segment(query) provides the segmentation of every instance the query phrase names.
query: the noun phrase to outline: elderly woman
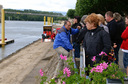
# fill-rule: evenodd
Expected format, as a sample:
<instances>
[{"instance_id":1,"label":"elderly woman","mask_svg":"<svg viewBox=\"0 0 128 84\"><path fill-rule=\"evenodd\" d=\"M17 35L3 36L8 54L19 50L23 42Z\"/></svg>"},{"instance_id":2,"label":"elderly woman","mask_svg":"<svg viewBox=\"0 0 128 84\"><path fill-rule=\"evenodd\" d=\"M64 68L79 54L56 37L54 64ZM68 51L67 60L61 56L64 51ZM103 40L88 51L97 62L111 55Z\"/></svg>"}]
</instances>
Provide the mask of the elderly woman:
<instances>
[{"instance_id":1,"label":"elderly woman","mask_svg":"<svg viewBox=\"0 0 128 84\"><path fill-rule=\"evenodd\" d=\"M99 19L99 25L101 28L102 26L104 30L109 33L109 29L108 28L105 24L105 19L101 14L97 14L97 15Z\"/></svg>"},{"instance_id":2,"label":"elderly woman","mask_svg":"<svg viewBox=\"0 0 128 84\"><path fill-rule=\"evenodd\" d=\"M106 53L107 54L108 54L111 48L111 43L109 35L104 29L98 26L99 22L98 16L94 13L93 13L89 15L88 15L85 20L86 26L88 31L87 32L85 35L83 42L83 45L85 49L86 61L86 66L88 67L89 64L92 68L93 67L93 63L94 64L92 60L95 55L96 57L96 61L97 63L101 61L101 56L99 55L102 51ZM107 59L106 60L107 62Z\"/></svg>"}]
</instances>

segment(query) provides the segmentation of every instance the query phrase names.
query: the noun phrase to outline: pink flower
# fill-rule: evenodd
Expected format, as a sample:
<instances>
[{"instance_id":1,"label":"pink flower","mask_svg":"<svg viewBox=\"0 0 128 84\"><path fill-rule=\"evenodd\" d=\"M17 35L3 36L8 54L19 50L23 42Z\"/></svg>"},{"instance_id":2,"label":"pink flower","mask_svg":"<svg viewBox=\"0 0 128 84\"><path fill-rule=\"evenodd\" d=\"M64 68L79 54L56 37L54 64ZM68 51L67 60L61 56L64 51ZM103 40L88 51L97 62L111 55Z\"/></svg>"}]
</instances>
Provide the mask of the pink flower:
<instances>
[{"instance_id":1,"label":"pink flower","mask_svg":"<svg viewBox=\"0 0 128 84\"><path fill-rule=\"evenodd\" d=\"M112 66L112 63L109 65Z\"/></svg>"},{"instance_id":2,"label":"pink flower","mask_svg":"<svg viewBox=\"0 0 128 84\"><path fill-rule=\"evenodd\" d=\"M67 56L62 57L66 60L67 60Z\"/></svg>"},{"instance_id":3,"label":"pink flower","mask_svg":"<svg viewBox=\"0 0 128 84\"><path fill-rule=\"evenodd\" d=\"M115 75L114 74L111 76L115 78Z\"/></svg>"},{"instance_id":4,"label":"pink flower","mask_svg":"<svg viewBox=\"0 0 128 84\"><path fill-rule=\"evenodd\" d=\"M63 74L66 74L67 72L67 76L70 77L71 73L70 69L66 67L65 67L63 71Z\"/></svg>"},{"instance_id":5,"label":"pink flower","mask_svg":"<svg viewBox=\"0 0 128 84\"><path fill-rule=\"evenodd\" d=\"M95 69L95 67L91 69L91 74Z\"/></svg>"},{"instance_id":6,"label":"pink flower","mask_svg":"<svg viewBox=\"0 0 128 84\"><path fill-rule=\"evenodd\" d=\"M104 62L99 65L103 67L103 69L107 69L108 65L109 64Z\"/></svg>"},{"instance_id":7,"label":"pink flower","mask_svg":"<svg viewBox=\"0 0 128 84\"><path fill-rule=\"evenodd\" d=\"M60 55L61 59L63 59L67 60L67 56L63 56L62 54Z\"/></svg>"},{"instance_id":8,"label":"pink flower","mask_svg":"<svg viewBox=\"0 0 128 84\"><path fill-rule=\"evenodd\" d=\"M95 71L96 72L100 72L101 74L103 70L104 70L102 66L96 66Z\"/></svg>"},{"instance_id":9,"label":"pink flower","mask_svg":"<svg viewBox=\"0 0 128 84\"><path fill-rule=\"evenodd\" d=\"M64 82L64 80L62 84L67 84Z\"/></svg>"},{"instance_id":10,"label":"pink flower","mask_svg":"<svg viewBox=\"0 0 128 84\"><path fill-rule=\"evenodd\" d=\"M96 56L94 56L92 60L94 62L96 60Z\"/></svg>"},{"instance_id":11,"label":"pink flower","mask_svg":"<svg viewBox=\"0 0 128 84\"><path fill-rule=\"evenodd\" d=\"M107 54L106 53L102 51L99 55L103 55L107 56Z\"/></svg>"},{"instance_id":12,"label":"pink flower","mask_svg":"<svg viewBox=\"0 0 128 84\"><path fill-rule=\"evenodd\" d=\"M61 59L63 59L63 55L62 54L60 55Z\"/></svg>"},{"instance_id":13,"label":"pink flower","mask_svg":"<svg viewBox=\"0 0 128 84\"><path fill-rule=\"evenodd\" d=\"M43 75L44 71L43 73L41 68L40 71L40 75L43 76Z\"/></svg>"}]
</instances>

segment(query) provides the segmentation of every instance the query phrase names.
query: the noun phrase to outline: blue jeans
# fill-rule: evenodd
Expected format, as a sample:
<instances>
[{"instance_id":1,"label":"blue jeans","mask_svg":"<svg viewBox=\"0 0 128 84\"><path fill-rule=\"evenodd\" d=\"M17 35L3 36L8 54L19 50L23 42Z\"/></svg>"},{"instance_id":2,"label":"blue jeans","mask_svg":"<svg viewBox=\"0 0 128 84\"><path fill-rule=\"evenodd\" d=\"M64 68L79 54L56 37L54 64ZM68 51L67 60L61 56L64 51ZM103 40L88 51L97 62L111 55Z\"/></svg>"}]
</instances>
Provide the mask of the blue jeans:
<instances>
[{"instance_id":1,"label":"blue jeans","mask_svg":"<svg viewBox=\"0 0 128 84\"><path fill-rule=\"evenodd\" d=\"M80 44L78 44L74 42L73 41L73 46L75 50L74 54L75 58L80 58Z\"/></svg>"},{"instance_id":2,"label":"blue jeans","mask_svg":"<svg viewBox=\"0 0 128 84\"><path fill-rule=\"evenodd\" d=\"M118 54L120 53L118 53L120 48L121 44L117 44L117 46L118 47L114 48L115 58L116 58L115 63L118 64L119 58Z\"/></svg>"},{"instance_id":3,"label":"blue jeans","mask_svg":"<svg viewBox=\"0 0 128 84\"><path fill-rule=\"evenodd\" d=\"M125 68L127 68L128 64L128 53L124 52L123 57L123 63Z\"/></svg>"}]
</instances>

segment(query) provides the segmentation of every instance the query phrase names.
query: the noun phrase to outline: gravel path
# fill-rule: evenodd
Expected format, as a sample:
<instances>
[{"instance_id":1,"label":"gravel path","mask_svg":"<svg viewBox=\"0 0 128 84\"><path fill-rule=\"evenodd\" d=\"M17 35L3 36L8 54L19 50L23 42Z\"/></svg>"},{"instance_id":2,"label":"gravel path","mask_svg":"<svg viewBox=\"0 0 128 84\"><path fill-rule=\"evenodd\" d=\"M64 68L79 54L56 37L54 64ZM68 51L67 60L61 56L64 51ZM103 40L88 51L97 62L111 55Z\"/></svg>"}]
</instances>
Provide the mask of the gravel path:
<instances>
[{"instance_id":1,"label":"gravel path","mask_svg":"<svg viewBox=\"0 0 128 84\"><path fill-rule=\"evenodd\" d=\"M20 84L24 79L31 71L43 57L47 56L46 55L52 47L53 45L53 43L49 42L45 43L42 43L41 40L39 40L35 42L22 49L16 53L12 55L8 58L1 62L0 63L0 84Z\"/></svg>"}]
</instances>

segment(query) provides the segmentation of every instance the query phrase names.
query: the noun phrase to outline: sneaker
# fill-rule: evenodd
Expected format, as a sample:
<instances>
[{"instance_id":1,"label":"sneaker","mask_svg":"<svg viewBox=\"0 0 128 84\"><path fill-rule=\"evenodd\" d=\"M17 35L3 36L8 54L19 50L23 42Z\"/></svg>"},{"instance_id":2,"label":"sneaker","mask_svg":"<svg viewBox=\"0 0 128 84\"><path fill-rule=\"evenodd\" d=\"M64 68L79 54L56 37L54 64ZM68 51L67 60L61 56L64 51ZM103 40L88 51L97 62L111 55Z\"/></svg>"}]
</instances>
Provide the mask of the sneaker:
<instances>
[{"instance_id":1,"label":"sneaker","mask_svg":"<svg viewBox=\"0 0 128 84\"><path fill-rule=\"evenodd\" d=\"M126 77L124 77L124 81L128 81L128 76Z\"/></svg>"}]
</instances>

